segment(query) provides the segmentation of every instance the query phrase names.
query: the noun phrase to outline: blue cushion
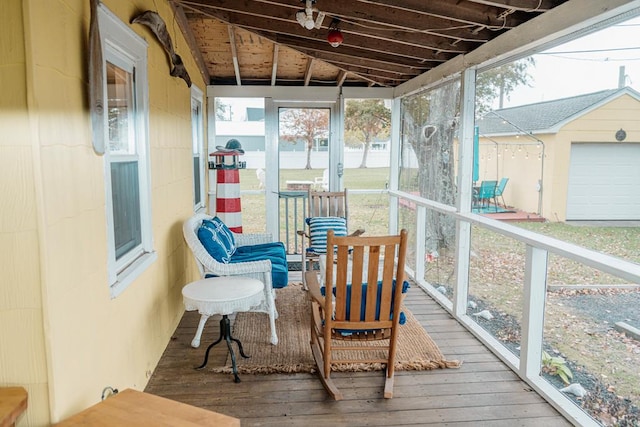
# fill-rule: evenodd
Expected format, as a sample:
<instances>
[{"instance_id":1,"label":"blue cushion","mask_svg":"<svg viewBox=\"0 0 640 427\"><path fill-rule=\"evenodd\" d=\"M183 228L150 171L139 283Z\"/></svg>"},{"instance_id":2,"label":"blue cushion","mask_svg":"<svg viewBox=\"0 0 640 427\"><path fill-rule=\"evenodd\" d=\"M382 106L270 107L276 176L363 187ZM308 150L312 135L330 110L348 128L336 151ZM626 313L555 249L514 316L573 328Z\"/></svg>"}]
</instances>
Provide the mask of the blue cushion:
<instances>
[{"instance_id":1,"label":"blue cushion","mask_svg":"<svg viewBox=\"0 0 640 427\"><path fill-rule=\"evenodd\" d=\"M285 247L282 242L270 242L264 243L254 245L250 245L240 246L236 248L236 253L257 253L263 251L282 251L282 253L286 254Z\"/></svg>"},{"instance_id":2,"label":"blue cushion","mask_svg":"<svg viewBox=\"0 0 640 427\"><path fill-rule=\"evenodd\" d=\"M366 312L366 303L367 285L365 282L362 286L360 321L364 321ZM350 321L351 293L351 285L348 283L346 294L346 319ZM375 320L379 320L380 312L380 304L382 289L382 282L378 281L378 289L376 301L376 314ZM406 315L401 311L398 323L402 325L406 323ZM394 279L392 286L392 293L391 306L393 307L395 296L395 289L396 283ZM405 294L410 286L408 282L404 280L402 287L402 293ZM325 294L325 287L321 287L321 292L324 297ZM335 297L336 290L333 287L333 293ZM394 316L392 312L390 316ZM345 333L349 331L341 331Z\"/></svg>"},{"instance_id":3,"label":"blue cushion","mask_svg":"<svg viewBox=\"0 0 640 427\"><path fill-rule=\"evenodd\" d=\"M332 229L335 236L346 236L347 234L346 222L345 218L339 217L313 217L305 219L309 226L310 236L310 246L308 250L317 254L322 254L326 253L327 237L327 232Z\"/></svg>"},{"instance_id":4,"label":"blue cushion","mask_svg":"<svg viewBox=\"0 0 640 427\"><path fill-rule=\"evenodd\" d=\"M231 258L231 263L258 261L267 259L271 260L272 268L272 286L275 288L282 288L287 286L288 282L288 267L285 248L283 242L274 242L255 245L239 246L234 254Z\"/></svg>"}]
</instances>

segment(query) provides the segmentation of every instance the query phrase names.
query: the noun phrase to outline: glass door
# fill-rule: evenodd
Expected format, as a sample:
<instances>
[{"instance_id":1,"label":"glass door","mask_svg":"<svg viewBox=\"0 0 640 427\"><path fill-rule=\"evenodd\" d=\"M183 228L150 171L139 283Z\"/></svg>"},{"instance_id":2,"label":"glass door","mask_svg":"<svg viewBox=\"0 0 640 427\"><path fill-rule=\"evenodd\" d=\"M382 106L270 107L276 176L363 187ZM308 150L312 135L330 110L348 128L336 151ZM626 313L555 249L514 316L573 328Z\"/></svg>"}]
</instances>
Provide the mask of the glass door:
<instances>
[{"instance_id":1,"label":"glass door","mask_svg":"<svg viewBox=\"0 0 640 427\"><path fill-rule=\"evenodd\" d=\"M364 229L367 235L376 235L387 234L389 222L389 200L387 194L390 176L391 128L391 108L392 100L379 98L359 99L344 99L344 138L342 162L341 161L344 186L348 190L349 214L349 230Z\"/></svg>"},{"instance_id":2,"label":"glass door","mask_svg":"<svg viewBox=\"0 0 640 427\"><path fill-rule=\"evenodd\" d=\"M332 178L335 162L331 160L332 149L333 121L334 117L332 104L316 106L287 105L277 104L277 163L279 167L274 171L278 177L277 191L278 201L278 221L280 241L284 242L289 255L299 256L301 248L300 236L295 232L304 229L304 222L307 212L307 195L309 190L327 191L336 184Z\"/></svg>"},{"instance_id":3,"label":"glass door","mask_svg":"<svg viewBox=\"0 0 640 427\"><path fill-rule=\"evenodd\" d=\"M267 230L266 219L267 208L266 203L267 158L265 126L265 98L242 98L216 97L214 101L213 116L213 131L215 138L209 141L209 154L226 150L229 144L239 144L242 151L238 158L239 169L238 174L241 205L241 216L243 234L263 233ZM217 204L217 169L209 169L209 184L211 196L209 203L211 214L215 213ZM212 163L215 157L209 156L208 160Z\"/></svg>"}]
</instances>

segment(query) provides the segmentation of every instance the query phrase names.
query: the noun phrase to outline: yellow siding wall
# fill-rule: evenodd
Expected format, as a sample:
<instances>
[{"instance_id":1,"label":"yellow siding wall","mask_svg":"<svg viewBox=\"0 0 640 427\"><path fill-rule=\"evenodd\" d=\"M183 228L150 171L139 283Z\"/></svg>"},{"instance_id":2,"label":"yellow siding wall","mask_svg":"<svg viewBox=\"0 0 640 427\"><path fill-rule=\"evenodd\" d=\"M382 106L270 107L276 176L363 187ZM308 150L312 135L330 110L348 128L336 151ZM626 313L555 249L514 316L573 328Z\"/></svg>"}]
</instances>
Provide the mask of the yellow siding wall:
<instances>
[{"instance_id":1,"label":"yellow siding wall","mask_svg":"<svg viewBox=\"0 0 640 427\"><path fill-rule=\"evenodd\" d=\"M0 10L4 23L0 32L0 74L2 78L0 156L2 210L0 214L0 267L4 274L0 291L0 385L23 385L29 390L29 409L18 425L45 425L62 420L99 401L104 386L143 390L183 312L181 287L196 275L182 236L181 224L193 211L192 181L190 91L183 80L170 76L167 56L154 36L144 25L128 25L148 42L149 110L153 235L158 260L114 300L110 298L106 266L107 254L103 158L93 152L90 137L90 121L87 112L87 48L90 8L88 0L2 0ZM125 23L145 9L156 10L164 18L178 52L182 57L194 83L204 91L206 85L174 20L170 6L165 0L101 1Z\"/></svg>"},{"instance_id":2,"label":"yellow siding wall","mask_svg":"<svg viewBox=\"0 0 640 427\"><path fill-rule=\"evenodd\" d=\"M506 205L517 207L521 211L532 213L538 213L539 205L539 193L536 188L542 172L542 144L533 139L526 137L507 136L503 137L480 138L479 180L494 180L498 181L503 177L510 178L503 195ZM545 153L555 135L536 135L545 143Z\"/></svg>"},{"instance_id":3,"label":"yellow siding wall","mask_svg":"<svg viewBox=\"0 0 640 427\"><path fill-rule=\"evenodd\" d=\"M39 244L37 189L38 149L34 145L34 127L30 125L27 109L26 61L22 5L22 0L1 0L0 13L3 23L0 27L0 78L2 94L0 98L0 195L0 269L2 276L0 283L0 386L23 386L28 392L30 409L20 420L19 425L49 425L49 403L42 304L40 242Z\"/></svg>"},{"instance_id":4,"label":"yellow siding wall","mask_svg":"<svg viewBox=\"0 0 640 427\"><path fill-rule=\"evenodd\" d=\"M617 144L614 133L621 128L627 132L626 142L640 142L640 101L628 95L624 95L589 112L566 124L555 134L538 134L534 136L545 144L538 144L535 140L524 136L492 137L491 141L485 138L480 139L480 180L499 179L504 176L511 178L504 193L506 203L526 212L538 212L539 207L543 217L550 221L566 221L566 205L568 186L571 144L590 142ZM539 200L536 184L542 172L544 168L542 200ZM544 166L542 162L542 145L544 145Z\"/></svg>"}]
</instances>

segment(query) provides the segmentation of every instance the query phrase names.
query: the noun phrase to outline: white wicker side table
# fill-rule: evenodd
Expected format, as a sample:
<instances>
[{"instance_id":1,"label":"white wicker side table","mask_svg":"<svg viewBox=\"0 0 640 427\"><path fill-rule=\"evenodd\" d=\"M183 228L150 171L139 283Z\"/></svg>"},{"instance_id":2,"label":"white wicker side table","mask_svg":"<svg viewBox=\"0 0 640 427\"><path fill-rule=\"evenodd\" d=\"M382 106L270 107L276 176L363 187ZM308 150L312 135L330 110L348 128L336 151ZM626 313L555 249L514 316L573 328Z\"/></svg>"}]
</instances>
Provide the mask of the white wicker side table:
<instances>
[{"instance_id":1,"label":"white wicker side table","mask_svg":"<svg viewBox=\"0 0 640 427\"><path fill-rule=\"evenodd\" d=\"M231 356L235 383L240 381L237 371L235 355L231 343L232 341L236 342L239 348L240 355L245 358L250 356L245 355L240 341L231 335L230 321L228 315L237 312L247 311L263 302L264 296L264 284L256 279L238 276L218 277L204 279L193 282L185 286L182 291L184 304L187 311L197 310L201 315L196 336L198 343L207 318L215 314L221 314L220 327L220 337L207 347L203 363L195 369L202 369L207 365L209 353L212 347L225 340Z\"/></svg>"}]
</instances>

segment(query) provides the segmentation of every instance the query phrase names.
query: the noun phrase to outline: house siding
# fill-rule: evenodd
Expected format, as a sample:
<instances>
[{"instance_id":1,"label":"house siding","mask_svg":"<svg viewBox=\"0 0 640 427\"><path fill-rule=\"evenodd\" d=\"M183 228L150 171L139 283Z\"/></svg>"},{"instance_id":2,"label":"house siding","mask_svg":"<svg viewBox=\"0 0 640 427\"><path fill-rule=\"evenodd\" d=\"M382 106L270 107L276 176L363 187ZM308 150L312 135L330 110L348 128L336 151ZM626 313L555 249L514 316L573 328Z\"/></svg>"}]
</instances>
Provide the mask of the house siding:
<instances>
[{"instance_id":1,"label":"house siding","mask_svg":"<svg viewBox=\"0 0 640 427\"><path fill-rule=\"evenodd\" d=\"M489 139L480 137L480 180L498 179L506 175L510 180L505 190L504 197L507 204L527 212L537 212L540 208L541 215L551 221L566 221L566 214L571 144L593 142L611 144L613 149L618 143L615 138L616 131L622 128L627 132L626 143L640 143L640 101L626 93L621 96L594 108L561 125L556 133L535 134L534 137L544 142L544 167L542 200L540 204L536 184L540 177L542 168L539 149L535 139L524 135L494 136ZM496 143L502 148L496 164Z\"/></svg>"},{"instance_id":2,"label":"house siding","mask_svg":"<svg viewBox=\"0 0 640 427\"><path fill-rule=\"evenodd\" d=\"M90 6L87 0L4 0L0 8L5 23L0 30L0 73L3 96L0 102L0 167L3 207L0 213L0 267L5 274L0 290L0 386L21 385L29 391L29 408L17 425L43 426L60 421L99 401L105 386L143 390L183 312L181 287L198 275L182 237L181 224L193 211L190 92L184 81L170 76L167 56L151 32L143 25L127 25L148 42L149 118L153 237L158 259L116 299L110 297L107 275L106 209L103 158L93 152L87 102L87 53ZM141 0L137 1L102 0L103 4L125 23L143 10L156 10L167 23L173 22L172 10L166 1ZM175 47L183 59L195 85L206 88L179 28L168 25Z\"/></svg>"}]
</instances>

